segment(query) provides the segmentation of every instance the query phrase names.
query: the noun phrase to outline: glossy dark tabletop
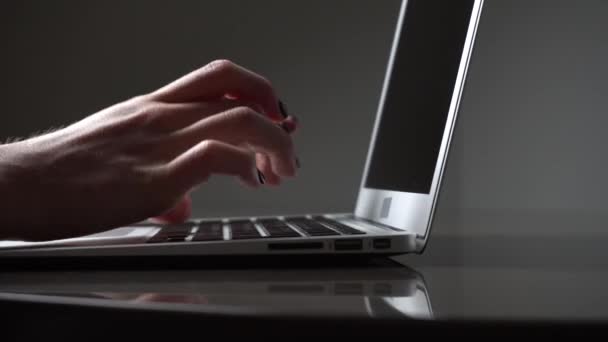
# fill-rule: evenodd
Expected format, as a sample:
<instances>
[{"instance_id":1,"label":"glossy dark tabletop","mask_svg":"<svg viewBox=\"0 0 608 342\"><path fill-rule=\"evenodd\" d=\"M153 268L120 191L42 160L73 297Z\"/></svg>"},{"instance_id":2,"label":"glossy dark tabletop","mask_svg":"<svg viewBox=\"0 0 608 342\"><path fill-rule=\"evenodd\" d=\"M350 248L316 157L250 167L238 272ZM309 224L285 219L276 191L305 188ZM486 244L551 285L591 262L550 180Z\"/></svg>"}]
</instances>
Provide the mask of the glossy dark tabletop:
<instances>
[{"instance_id":1,"label":"glossy dark tabletop","mask_svg":"<svg viewBox=\"0 0 608 342\"><path fill-rule=\"evenodd\" d=\"M460 320L487 321L608 322L608 260L602 257L608 239L598 235L574 238L531 238L479 236L465 238L439 235L433 238L424 254L395 257L397 264L383 258L370 261L341 261L335 265L323 261L302 266L301 259L290 266L288 259L282 266L258 264L239 267L238 262L228 267L207 267L202 263L186 268L187 259L161 269L148 268L144 270L80 267L55 270L30 269L6 270L0 273L0 296L1 300L35 301L170 310L185 312L261 316L393 318L440 321Z\"/></svg>"}]
</instances>

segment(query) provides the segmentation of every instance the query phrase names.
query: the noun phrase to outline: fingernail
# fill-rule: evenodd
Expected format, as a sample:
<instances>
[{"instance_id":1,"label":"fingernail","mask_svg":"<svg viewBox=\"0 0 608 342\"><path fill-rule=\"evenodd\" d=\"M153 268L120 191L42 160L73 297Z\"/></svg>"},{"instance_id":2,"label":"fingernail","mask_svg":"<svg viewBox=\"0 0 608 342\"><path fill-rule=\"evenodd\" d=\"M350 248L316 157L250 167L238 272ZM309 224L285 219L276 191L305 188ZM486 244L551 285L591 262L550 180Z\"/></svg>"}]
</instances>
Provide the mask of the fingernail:
<instances>
[{"instance_id":1,"label":"fingernail","mask_svg":"<svg viewBox=\"0 0 608 342\"><path fill-rule=\"evenodd\" d=\"M265 184L265 177L263 173L258 169L257 171L258 175L259 182L262 184Z\"/></svg>"},{"instance_id":2,"label":"fingernail","mask_svg":"<svg viewBox=\"0 0 608 342\"><path fill-rule=\"evenodd\" d=\"M299 169L301 166L300 167L300 162L298 157L296 157L295 160L296 167Z\"/></svg>"},{"instance_id":3,"label":"fingernail","mask_svg":"<svg viewBox=\"0 0 608 342\"><path fill-rule=\"evenodd\" d=\"M283 121L277 124L277 125L287 133L290 134L291 132L291 131L288 125L285 121Z\"/></svg>"},{"instance_id":4,"label":"fingernail","mask_svg":"<svg viewBox=\"0 0 608 342\"><path fill-rule=\"evenodd\" d=\"M283 118L287 118L289 114L286 106L280 99L279 102L279 106L280 112L283 117Z\"/></svg>"},{"instance_id":5,"label":"fingernail","mask_svg":"<svg viewBox=\"0 0 608 342\"><path fill-rule=\"evenodd\" d=\"M293 122L297 125L299 122L298 118L296 116L292 115L290 117L292 118Z\"/></svg>"}]
</instances>

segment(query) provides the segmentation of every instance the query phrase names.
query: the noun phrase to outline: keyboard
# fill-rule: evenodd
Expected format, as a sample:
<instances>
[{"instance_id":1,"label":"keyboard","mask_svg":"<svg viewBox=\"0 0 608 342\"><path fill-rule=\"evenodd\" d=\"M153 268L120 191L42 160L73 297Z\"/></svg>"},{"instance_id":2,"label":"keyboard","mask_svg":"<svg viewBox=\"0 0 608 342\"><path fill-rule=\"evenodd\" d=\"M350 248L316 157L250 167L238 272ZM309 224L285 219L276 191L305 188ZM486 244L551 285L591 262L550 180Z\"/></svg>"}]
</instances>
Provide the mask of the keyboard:
<instances>
[{"instance_id":1,"label":"keyboard","mask_svg":"<svg viewBox=\"0 0 608 342\"><path fill-rule=\"evenodd\" d=\"M288 238L334 236L345 236L365 235L365 232L331 219L319 216L309 217L289 217L284 220L277 218L268 218L253 220L244 219L224 221L189 222L178 224L172 224L162 225L160 230L146 242L151 243L212 241L258 239Z\"/></svg>"}]
</instances>

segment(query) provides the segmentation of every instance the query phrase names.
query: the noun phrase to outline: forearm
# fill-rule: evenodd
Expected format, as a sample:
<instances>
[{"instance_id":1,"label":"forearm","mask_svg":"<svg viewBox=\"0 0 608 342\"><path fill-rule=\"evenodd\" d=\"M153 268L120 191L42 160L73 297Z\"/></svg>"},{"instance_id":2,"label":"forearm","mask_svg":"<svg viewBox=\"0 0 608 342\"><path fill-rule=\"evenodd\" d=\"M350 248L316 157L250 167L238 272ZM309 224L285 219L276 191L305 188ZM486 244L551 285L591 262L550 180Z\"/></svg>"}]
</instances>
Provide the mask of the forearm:
<instances>
[{"instance_id":1,"label":"forearm","mask_svg":"<svg viewBox=\"0 0 608 342\"><path fill-rule=\"evenodd\" d=\"M63 129L0 147L0 239L51 240L87 235L119 227L153 217L172 222L181 222L188 218L191 206L188 193L204 183L213 175L233 176L252 189L264 184L279 185L283 178L294 177L299 167L291 134L297 128L297 120L286 112L284 103L279 100L270 82L262 76L226 60L218 60L194 71L150 93L135 97L97 112Z\"/></svg>"},{"instance_id":2,"label":"forearm","mask_svg":"<svg viewBox=\"0 0 608 342\"><path fill-rule=\"evenodd\" d=\"M0 145L0 227L0 240L13 239L31 239L35 237L39 229L32 224L39 211L29 210L35 206L33 195L32 186L36 186L30 181L26 181L27 173L23 164L23 156L24 152L23 145L18 143Z\"/></svg>"},{"instance_id":3,"label":"forearm","mask_svg":"<svg viewBox=\"0 0 608 342\"><path fill-rule=\"evenodd\" d=\"M14 156L12 146L9 144L2 144L0 147L0 199L0 240L11 239L17 238L15 210L14 205L14 199L16 192L15 185L12 179L14 171L12 165L14 164L13 160Z\"/></svg>"}]
</instances>

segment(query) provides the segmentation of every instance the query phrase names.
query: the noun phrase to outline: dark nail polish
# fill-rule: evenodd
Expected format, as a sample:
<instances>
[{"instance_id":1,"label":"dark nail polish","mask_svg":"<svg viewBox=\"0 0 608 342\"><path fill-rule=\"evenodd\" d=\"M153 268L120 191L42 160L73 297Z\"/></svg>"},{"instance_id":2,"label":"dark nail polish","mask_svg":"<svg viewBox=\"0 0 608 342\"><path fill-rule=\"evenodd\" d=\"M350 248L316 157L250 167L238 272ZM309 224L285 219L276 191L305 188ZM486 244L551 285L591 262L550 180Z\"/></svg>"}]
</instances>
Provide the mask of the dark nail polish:
<instances>
[{"instance_id":1,"label":"dark nail polish","mask_svg":"<svg viewBox=\"0 0 608 342\"><path fill-rule=\"evenodd\" d=\"M300 164L299 158L297 157L296 156L295 161L296 167L299 168L301 167Z\"/></svg>"},{"instance_id":2,"label":"dark nail polish","mask_svg":"<svg viewBox=\"0 0 608 342\"><path fill-rule=\"evenodd\" d=\"M290 134L291 132L291 131L287 124L283 120L283 122L276 124L287 133Z\"/></svg>"},{"instance_id":3,"label":"dark nail polish","mask_svg":"<svg viewBox=\"0 0 608 342\"><path fill-rule=\"evenodd\" d=\"M287 108L283 102L279 100L279 106L280 112L283 117L283 118L287 118L289 115Z\"/></svg>"},{"instance_id":4,"label":"dark nail polish","mask_svg":"<svg viewBox=\"0 0 608 342\"><path fill-rule=\"evenodd\" d=\"M265 184L265 177L263 173L258 169L257 171L258 173L258 177L259 181L261 184Z\"/></svg>"},{"instance_id":5,"label":"dark nail polish","mask_svg":"<svg viewBox=\"0 0 608 342\"><path fill-rule=\"evenodd\" d=\"M296 116L292 115L289 117L291 117L293 122L297 125L299 122L298 118Z\"/></svg>"}]
</instances>

